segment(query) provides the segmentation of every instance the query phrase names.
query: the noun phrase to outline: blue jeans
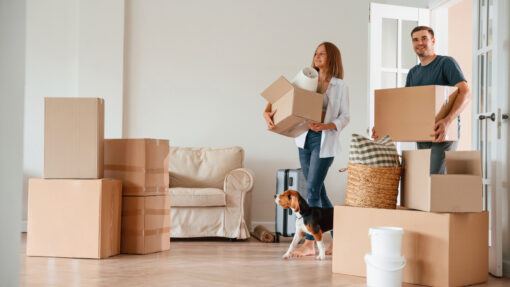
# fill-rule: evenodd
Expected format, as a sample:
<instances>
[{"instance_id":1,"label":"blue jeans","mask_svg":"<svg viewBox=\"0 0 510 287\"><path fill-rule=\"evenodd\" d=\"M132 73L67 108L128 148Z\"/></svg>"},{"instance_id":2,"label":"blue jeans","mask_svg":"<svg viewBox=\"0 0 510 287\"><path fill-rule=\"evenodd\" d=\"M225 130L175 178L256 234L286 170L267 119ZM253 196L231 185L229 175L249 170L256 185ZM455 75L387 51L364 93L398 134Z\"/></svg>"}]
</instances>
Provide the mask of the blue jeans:
<instances>
[{"instance_id":1,"label":"blue jeans","mask_svg":"<svg viewBox=\"0 0 510 287\"><path fill-rule=\"evenodd\" d=\"M307 185L306 191L308 204L312 207L332 208L333 206L326 193L326 189L324 185L324 181L328 171L335 157L320 158L320 149L322 132L315 132L309 129L306 139L304 147L299 149L299 155L301 166ZM306 240L314 240L313 236L306 234Z\"/></svg>"},{"instance_id":2,"label":"blue jeans","mask_svg":"<svg viewBox=\"0 0 510 287\"><path fill-rule=\"evenodd\" d=\"M428 142L417 142L417 149L431 149L430 168L430 174L445 174L446 172L445 155L445 151L455 151L457 148L458 142L442 142L438 143Z\"/></svg>"}]
</instances>

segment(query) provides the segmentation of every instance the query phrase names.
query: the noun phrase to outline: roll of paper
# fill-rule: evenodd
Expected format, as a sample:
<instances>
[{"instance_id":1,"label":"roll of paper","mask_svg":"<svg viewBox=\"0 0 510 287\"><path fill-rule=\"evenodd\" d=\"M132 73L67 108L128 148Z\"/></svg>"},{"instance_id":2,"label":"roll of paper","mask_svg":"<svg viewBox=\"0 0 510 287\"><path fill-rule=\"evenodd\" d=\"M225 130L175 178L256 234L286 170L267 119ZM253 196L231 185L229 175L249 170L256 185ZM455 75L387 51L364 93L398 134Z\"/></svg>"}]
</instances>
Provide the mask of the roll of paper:
<instances>
[{"instance_id":1,"label":"roll of paper","mask_svg":"<svg viewBox=\"0 0 510 287\"><path fill-rule=\"evenodd\" d=\"M318 83L318 73L314 68L310 67L306 67L300 71L299 72L294 78L291 83L296 87L304 89L309 91L316 92Z\"/></svg>"},{"instance_id":2,"label":"roll of paper","mask_svg":"<svg viewBox=\"0 0 510 287\"><path fill-rule=\"evenodd\" d=\"M270 243L274 242L275 236L275 234L263 226L261 225L257 225L254 230L251 234L261 242Z\"/></svg>"}]
</instances>

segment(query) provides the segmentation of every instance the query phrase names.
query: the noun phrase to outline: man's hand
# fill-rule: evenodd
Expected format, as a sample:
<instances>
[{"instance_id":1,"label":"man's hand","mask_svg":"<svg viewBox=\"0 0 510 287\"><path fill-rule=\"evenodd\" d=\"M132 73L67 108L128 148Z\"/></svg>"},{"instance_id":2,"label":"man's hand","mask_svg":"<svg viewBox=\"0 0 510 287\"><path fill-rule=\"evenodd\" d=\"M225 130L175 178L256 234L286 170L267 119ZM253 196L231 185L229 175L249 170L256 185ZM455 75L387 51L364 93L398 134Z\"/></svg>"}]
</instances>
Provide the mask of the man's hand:
<instances>
[{"instance_id":1,"label":"man's hand","mask_svg":"<svg viewBox=\"0 0 510 287\"><path fill-rule=\"evenodd\" d=\"M308 124L310 129L316 132L324 130L332 129L336 129L336 125L333 123L326 124L322 123L310 123Z\"/></svg>"},{"instance_id":2,"label":"man's hand","mask_svg":"<svg viewBox=\"0 0 510 287\"><path fill-rule=\"evenodd\" d=\"M433 143L434 142L443 142L446 138L446 131L448 130L450 123L446 118L445 118L436 122L433 129L434 129L434 133L430 134L430 136L434 137Z\"/></svg>"},{"instance_id":3,"label":"man's hand","mask_svg":"<svg viewBox=\"0 0 510 287\"><path fill-rule=\"evenodd\" d=\"M373 140L377 141L379 138L380 137L376 134L375 127L373 127L372 130L372 134L371 136Z\"/></svg>"}]
</instances>

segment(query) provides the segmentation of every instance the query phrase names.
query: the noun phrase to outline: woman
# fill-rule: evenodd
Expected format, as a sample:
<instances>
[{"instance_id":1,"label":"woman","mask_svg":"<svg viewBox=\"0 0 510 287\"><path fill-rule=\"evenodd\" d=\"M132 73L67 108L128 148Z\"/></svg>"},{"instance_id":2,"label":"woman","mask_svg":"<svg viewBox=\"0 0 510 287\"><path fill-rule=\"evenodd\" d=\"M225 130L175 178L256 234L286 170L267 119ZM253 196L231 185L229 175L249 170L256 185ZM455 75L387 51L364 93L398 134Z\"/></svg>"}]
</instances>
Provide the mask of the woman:
<instances>
[{"instance_id":1,"label":"woman","mask_svg":"<svg viewBox=\"0 0 510 287\"><path fill-rule=\"evenodd\" d=\"M321 207L333 207L326 193L324 182L325 178L339 147L339 141L338 136L340 132L349 122L349 106L348 89L343 80L343 69L340 51L335 45L329 42L319 44L315 52L312 65L319 73L317 92L323 94L322 123L310 123L308 131L294 139L298 147L301 167L307 183L307 199L310 206ZM307 234L305 243L301 247L291 254L291 257L311 256L315 254L315 249L313 237ZM264 113L268 128L271 129L275 128L272 118L271 106L269 103ZM331 254L331 244L326 254Z\"/></svg>"}]
</instances>

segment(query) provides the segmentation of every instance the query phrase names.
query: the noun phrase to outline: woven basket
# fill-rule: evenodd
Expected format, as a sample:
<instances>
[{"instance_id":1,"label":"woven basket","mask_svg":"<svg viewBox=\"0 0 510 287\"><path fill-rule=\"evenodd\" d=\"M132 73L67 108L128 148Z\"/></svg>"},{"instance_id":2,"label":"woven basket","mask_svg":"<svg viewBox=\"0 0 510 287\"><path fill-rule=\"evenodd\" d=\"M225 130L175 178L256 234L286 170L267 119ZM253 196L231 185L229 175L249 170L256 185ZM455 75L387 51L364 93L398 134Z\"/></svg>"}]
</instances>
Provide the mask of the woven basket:
<instances>
[{"instance_id":1,"label":"woven basket","mask_svg":"<svg viewBox=\"0 0 510 287\"><path fill-rule=\"evenodd\" d=\"M345 203L349 206L375 208L395 209L397 201L399 183L401 175L402 169L398 164L394 167L377 167L359 164L348 163L348 168L339 171L348 170L348 179Z\"/></svg>"}]
</instances>

